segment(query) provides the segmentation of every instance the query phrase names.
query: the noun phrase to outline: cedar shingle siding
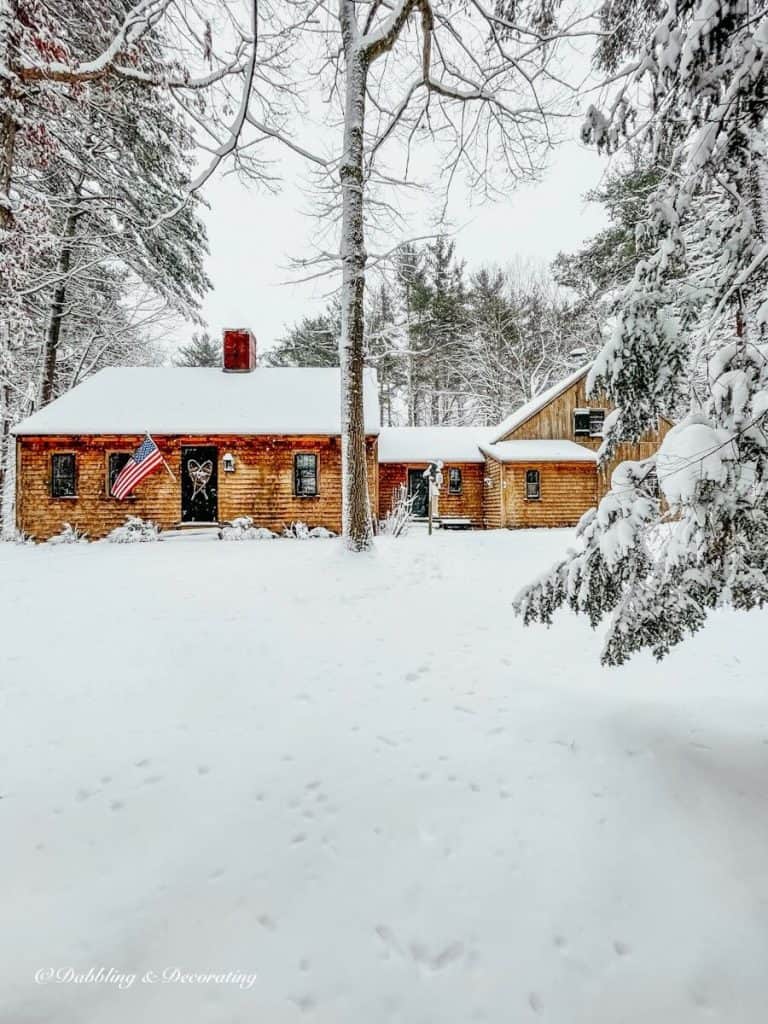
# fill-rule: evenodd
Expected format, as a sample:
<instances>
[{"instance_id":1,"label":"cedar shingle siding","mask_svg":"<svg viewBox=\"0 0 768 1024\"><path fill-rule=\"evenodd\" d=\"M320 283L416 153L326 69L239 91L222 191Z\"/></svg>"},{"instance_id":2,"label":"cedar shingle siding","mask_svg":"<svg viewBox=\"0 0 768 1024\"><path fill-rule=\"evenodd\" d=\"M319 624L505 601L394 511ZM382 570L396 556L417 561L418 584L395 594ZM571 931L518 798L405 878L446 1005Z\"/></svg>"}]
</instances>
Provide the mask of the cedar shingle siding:
<instances>
[{"instance_id":1,"label":"cedar shingle siding","mask_svg":"<svg viewBox=\"0 0 768 1024\"><path fill-rule=\"evenodd\" d=\"M163 528L173 527L181 518L180 464L182 446L216 446L218 459L218 521L227 521L246 514L258 525L280 532L289 522L300 520L339 532L341 527L341 455L338 435L155 435L155 439L177 479L161 469L141 483L132 497L119 502L108 494L109 453L134 451L142 439L139 435L73 435L39 436L25 433L17 438L17 524L26 533L42 541L58 533L66 521L95 539L105 535L131 514L153 519ZM606 472L599 470L594 462L554 461L539 460L515 461L501 450L481 463L444 459L444 480L438 506L440 517L468 519L477 528L572 526L608 489L612 469L618 461L643 459L655 453L670 424L663 420L659 429L632 445L623 445ZM602 439L582 433L588 423L597 428L599 417L585 415L590 410L611 411L609 403L585 396L586 371L547 403L493 441L569 441L596 452ZM434 427L424 439L425 461L378 463L376 435L366 439L371 509L383 519L391 507L393 489L408 482L408 469L424 470L434 439ZM74 496L53 497L52 454L75 453ZM317 495L297 495L297 471L309 472L297 455L317 456ZM450 494L450 469L461 470L461 493ZM538 471L539 498L531 497L536 488L526 489L526 472ZM64 478L65 463L59 460L58 491L71 489ZM225 472L222 459L226 452L235 458L235 472ZM459 431L460 452L468 458L466 432ZM576 434L574 411L583 410ZM452 434L445 433L446 447L453 447ZM422 446L421 435L416 436L416 455ZM320 382L328 390L329 379Z\"/></svg>"},{"instance_id":2,"label":"cedar shingle siding","mask_svg":"<svg viewBox=\"0 0 768 1024\"><path fill-rule=\"evenodd\" d=\"M218 519L223 522L242 515L251 516L256 524L277 531L296 519L337 532L341 530L341 457L338 437L285 436L269 437L194 436L154 437L176 478L175 482L162 467L141 483L131 497L120 502L108 495L108 452L134 450L143 439L139 436L82 435L66 437L21 436L17 441L17 521L19 528L40 541L58 534L66 521L96 539L104 536L131 514L154 520L165 530L179 523L181 512L180 468L182 446L212 445L218 448ZM76 455L77 496L73 498L53 498L51 490L51 453L69 451ZM311 452L318 456L318 494L314 497L297 497L294 492L294 454ZM371 506L375 509L378 503L376 451L376 437L366 439ZM221 459L226 452L235 457L235 472L223 472Z\"/></svg>"}]
</instances>

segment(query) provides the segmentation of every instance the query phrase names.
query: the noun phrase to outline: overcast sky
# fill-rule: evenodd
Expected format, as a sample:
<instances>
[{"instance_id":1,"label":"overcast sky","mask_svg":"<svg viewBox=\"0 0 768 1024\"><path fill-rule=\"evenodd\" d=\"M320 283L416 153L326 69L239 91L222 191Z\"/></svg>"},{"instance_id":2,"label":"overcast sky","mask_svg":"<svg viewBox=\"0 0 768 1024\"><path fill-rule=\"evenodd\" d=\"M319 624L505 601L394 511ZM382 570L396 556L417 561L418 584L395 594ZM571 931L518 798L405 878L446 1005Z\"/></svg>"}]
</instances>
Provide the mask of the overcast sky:
<instances>
[{"instance_id":1,"label":"overcast sky","mask_svg":"<svg viewBox=\"0 0 768 1024\"><path fill-rule=\"evenodd\" d=\"M206 267L215 287L206 300L203 311L212 334L218 337L224 326L249 326L256 333L260 350L270 347L286 328L303 315L320 312L336 282L332 279L300 284L284 282L292 277L288 259L308 253L318 234L318 223L310 214L311 203L301 169L293 161L279 168L288 179L277 196L248 189L231 174L211 184L206 195L210 208L205 215L209 233L211 253ZM574 141L564 143L552 153L550 169L541 183L512 190L505 201L471 208L468 196L459 188L449 211L456 229L457 253L466 260L470 269L484 262L507 263L518 259L548 262L561 250L571 251L606 223L600 206L582 201L585 191L599 183L607 161ZM390 246L405 238L430 232L427 209L422 216L417 208L409 210L402 234L390 239Z\"/></svg>"}]
</instances>

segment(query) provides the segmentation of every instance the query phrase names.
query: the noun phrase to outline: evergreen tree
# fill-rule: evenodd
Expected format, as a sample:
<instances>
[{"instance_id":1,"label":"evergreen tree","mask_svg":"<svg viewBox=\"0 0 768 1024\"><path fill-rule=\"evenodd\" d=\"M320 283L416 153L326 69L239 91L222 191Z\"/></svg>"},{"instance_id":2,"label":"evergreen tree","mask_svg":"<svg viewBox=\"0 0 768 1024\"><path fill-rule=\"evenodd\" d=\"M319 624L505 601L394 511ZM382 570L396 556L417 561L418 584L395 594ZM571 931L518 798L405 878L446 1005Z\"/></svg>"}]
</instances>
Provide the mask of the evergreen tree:
<instances>
[{"instance_id":1,"label":"evergreen tree","mask_svg":"<svg viewBox=\"0 0 768 1024\"><path fill-rule=\"evenodd\" d=\"M213 340L207 332L193 334L193 340L188 344L180 346L174 360L176 366L217 368L222 366L222 352L220 343Z\"/></svg>"},{"instance_id":2,"label":"evergreen tree","mask_svg":"<svg viewBox=\"0 0 768 1024\"><path fill-rule=\"evenodd\" d=\"M316 317L305 317L282 337L277 340L274 346L265 355L265 363L274 366L311 366L330 367L339 365L338 340L340 328L340 314L338 303L331 303L322 314Z\"/></svg>"},{"instance_id":3,"label":"evergreen tree","mask_svg":"<svg viewBox=\"0 0 768 1024\"><path fill-rule=\"evenodd\" d=\"M593 625L611 616L602 660L616 665L645 647L659 657L703 624L711 610L724 604L745 610L768 602L768 304L764 300L768 255L762 182L765 174L765 96L768 89L768 19L764 8L737 1L676 4L611 3L603 6L604 38L597 57L619 90L607 111L592 106L588 109L582 136L602 150L616 150L629 130L644 140L650 160L658 151L665 155L663 174L648 199L636 231L650 247L621 294L613 332L593 365L587 387L608 395L618 408L606 421L601 460L609 459L622 439L637 439L663 415L685 410L677 425L666 435L656 459L620 465L613 473L611 492L580 522L579 545L550 574L520 594L515 605L525 621L550 621L556 609L565 604L588 616ZM667 508L654 498L654 480L658 481ZM629 57L631 70L615 71Z\"/></svg>"}]
</instances>

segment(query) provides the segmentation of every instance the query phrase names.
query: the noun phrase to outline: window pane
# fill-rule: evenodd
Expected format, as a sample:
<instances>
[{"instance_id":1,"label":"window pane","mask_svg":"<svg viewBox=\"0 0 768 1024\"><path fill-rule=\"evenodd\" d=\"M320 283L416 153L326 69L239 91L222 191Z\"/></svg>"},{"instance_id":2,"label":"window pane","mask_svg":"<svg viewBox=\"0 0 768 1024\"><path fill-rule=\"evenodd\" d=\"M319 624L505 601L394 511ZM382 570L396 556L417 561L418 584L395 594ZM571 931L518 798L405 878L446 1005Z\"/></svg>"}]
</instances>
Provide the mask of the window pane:
<instances>
[{"instance_id":1,"label":"window pane","mask_svg":"<svg viewBox=\"0 0 768 1024\"><path fill-rule=\"evenodd\" d=\"M586 409L578 409L574 411L574 435L589 435L590 431L590 410Z\"/></svg>"},{"instance_id":2,"label":"window pane","mask_svg":"<svg viewBox=\"0 0 768 1024\"><path fill-rule=\"evenodd\" d=\"M294 459L295 494L299 496L316 496L318 492L317 485L317 456L313 454L297 454Z\"/></svg>"},{"instance_id":3,"label":"window pane","mask_svg":"<svg viewBox=\"0 0 768 1024\"><path fill-rule=\"evenodd\" d=\"M461 470L457 468L451 468L449 471L449 493L460 494L462 489L462 477Z\"/></svg>"},{"instance_id":4,"label":"window pane","mask_svg":"<svg viewBox=\"0 0 768 1024\"><path fill-rule=\"evenodd\" d=\"M605 410L591 410L589 416L589 424L590 434L593 436L597 436L602 435L605 416Z\"/></svg>"},{"instance_id":5,"label":"window pane","mask_svg":"<svg viewBox=\"0 0 768 1024\"><path fill-rule=\"evenodd\" d=\"M53 497L72 497L76 496L75 479L75 455L71 453L58 453L52 455L51 489Z\"/></svg>"},{"instance_id":6,"label":"window pane","mask_svg":"<svg viewBox=\"0 0 768 1024\"><path fill-rule=\"evenodd\" d=\"M110 495L116 479L130 458L130 452L110 452L108 458L108 492Z\"/></svg>"},{"instance_id":7,"label":"window pane","mask_svg":"<svg viewBox=\"0 0 768 1024\"><path fill-rule=\"evenodd\" d=\"M526 470L526 499L538 499L540 496L540 474L538 470Z\"/></svg>"}]
</instances>

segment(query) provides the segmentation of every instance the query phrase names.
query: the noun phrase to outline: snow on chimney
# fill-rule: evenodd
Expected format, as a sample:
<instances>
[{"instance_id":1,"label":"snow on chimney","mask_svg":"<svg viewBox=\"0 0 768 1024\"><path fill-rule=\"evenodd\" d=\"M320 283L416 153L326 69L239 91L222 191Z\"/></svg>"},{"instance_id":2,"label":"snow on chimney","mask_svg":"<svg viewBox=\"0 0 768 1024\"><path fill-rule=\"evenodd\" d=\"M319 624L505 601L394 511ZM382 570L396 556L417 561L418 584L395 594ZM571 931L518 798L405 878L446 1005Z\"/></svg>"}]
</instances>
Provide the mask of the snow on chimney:
<instances>
[{"instance_id":1,"label":"snow on chimney","mask_svg":"<svg viewBox=\"0 0 768 1024\"><path fill-rule=\"evenodd\" d=\"M225 372L249 372L254 370L256 366L256 339L250 329L244 328L225 329L223 333L223 368Z\"/></svg>"}]
</instances>

